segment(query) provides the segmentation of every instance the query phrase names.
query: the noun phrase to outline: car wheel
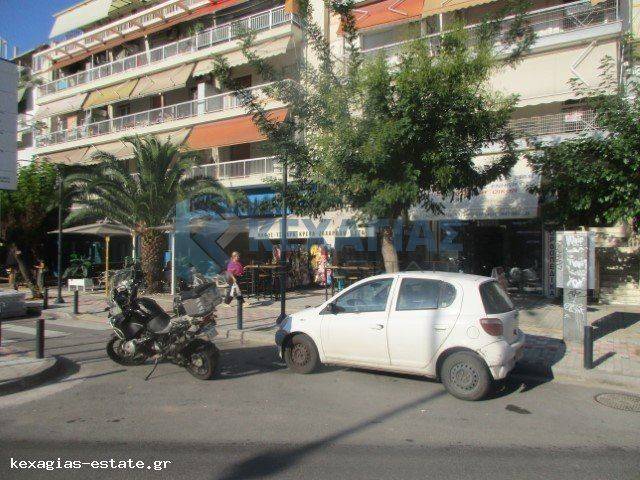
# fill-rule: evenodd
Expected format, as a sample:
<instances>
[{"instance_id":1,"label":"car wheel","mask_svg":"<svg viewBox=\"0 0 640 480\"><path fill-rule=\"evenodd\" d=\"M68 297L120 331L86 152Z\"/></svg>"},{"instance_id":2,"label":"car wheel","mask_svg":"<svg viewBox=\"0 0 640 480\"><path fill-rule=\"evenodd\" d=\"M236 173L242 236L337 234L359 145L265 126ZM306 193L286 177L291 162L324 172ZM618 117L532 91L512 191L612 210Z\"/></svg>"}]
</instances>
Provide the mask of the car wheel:
<instances>
[{"instance_id":1,"label":"car wheel","mask_svg":"<svg viewBox=\"0 0 640 480\"><path fill-rule=\"evenodd\" d=\"M492 379L488 370L484 362L476 355L470 352L457 352L447 357L443 363L440 376L443 384L449 393L462 400L475 401L485 398L488 394L492 385Z\"/></svg>"},{"instance_id":2,"label":"car wheel","mask_svg":"<svg viewBox=\"0 0 640 480\"><path fill-rule=\"evenodd\" d=\"M314 342L308 336L297 334L286 344L284 351L284 358L288 368L295 373L306 374L313 372L319 365L319 356Z\"/></svg>"}]
</instances>

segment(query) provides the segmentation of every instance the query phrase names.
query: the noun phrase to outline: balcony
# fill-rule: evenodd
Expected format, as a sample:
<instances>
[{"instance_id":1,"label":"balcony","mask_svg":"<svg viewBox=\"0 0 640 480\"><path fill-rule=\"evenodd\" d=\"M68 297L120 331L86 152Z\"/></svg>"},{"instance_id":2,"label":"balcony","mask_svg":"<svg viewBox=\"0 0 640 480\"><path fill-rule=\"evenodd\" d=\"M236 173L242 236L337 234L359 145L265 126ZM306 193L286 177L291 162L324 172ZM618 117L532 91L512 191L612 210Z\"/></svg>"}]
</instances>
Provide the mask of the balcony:
<instances>
[{"instance_id":1,"label":"balcony","mask_svg":"<svg viewBox=\"0 0 640 480\"><path fill-rule=\"evenodd\" d=\"M268 30L293 21L293 15L284 11L284 7L280 7L249 16L205 30L193 36L159 47L95 67L39 86L38 91L39 97L55 93L107 77L161 62L177 56L199 51L212 46L228 42L238 38L239 34L244 30L250 30L256 32Z\"/></svg>"},{"instance_id":2,"label":"balcony","mask_svg":"<svg viewBox=\"0 0 640 480\"><path fill-rule=\"evenodd\" d=\"M533 11L527 13L526 17L531 27L537 36L536 46L546 40L560 34L577 33L585 29L619 23L621 19L619 9L618 0L609 0L593 5L590 0L582 0L574 2ZM373 56L382 52L387 56L392 56L400 53L406 44L413 40L408 40L361 50L365 56ZM436 54L439 49L442 34L433 34L422 38L427 41L428 48ZM502 31L506 33L512 20L507 17L503 23ZM500 51L506 49L500 37L496 43L496 49ZM469 30L472 38L474 30L480 25L470 25L464 28Z\"/></svg>"},{"instance_id":3,"label":"balcony","mask_svg":"<svg viewBox=\"0 0 640 480\"><path fill-rule=\"evenodd\" d=\"M232 91L208 97L132 114L107 120L90 123L70 129L53 132L41 135L36 138L36 147L40 148L58 144L111 134L130 131L134 135L136 129L182 120L241 107L241 102ZM263 88L271 84L263 84L244 90L248 93Z\"/></svg>"},{"instance_id":4,"label":"balcony","mask_svg":"<svg viewBox=\"0 0 640 480\"><path fill-rule=\"evenodd\" d=\"M244 160L216 163L197 166L192 168L192 176L202 176L211 177L219 180L234 179L239 179L254 176L262 177L266 175L273 174L278 172L276 157L263 157Z\"/></svg>"},{"instance_id":5,"label":"balcony","mask_svg":"<svg viewBox=\"0 0 640 480\"><path fill-rule=\"evenodd\" d=\"M548 135L577 134L583 134L593 132L599 129L596 123L596 114L593 110L585 109L580 110L574 110L561 113L525 118L513 119L510 123L510 127L518 138L536 137Z\"/></svg>"}]
</instances>

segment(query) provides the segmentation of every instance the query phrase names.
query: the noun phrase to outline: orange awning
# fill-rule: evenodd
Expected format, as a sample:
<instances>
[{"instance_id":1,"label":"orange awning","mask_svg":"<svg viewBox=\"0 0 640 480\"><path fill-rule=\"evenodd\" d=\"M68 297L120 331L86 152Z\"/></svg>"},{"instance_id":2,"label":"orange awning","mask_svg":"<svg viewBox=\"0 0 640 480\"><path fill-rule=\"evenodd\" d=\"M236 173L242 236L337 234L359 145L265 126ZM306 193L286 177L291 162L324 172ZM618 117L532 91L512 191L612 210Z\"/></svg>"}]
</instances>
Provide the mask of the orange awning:
<instances>
[{"instance_id":1,"label":"orange awning","mask_svg":"<svg viewBox=\"0 0 640 480\"><path fill-rule=\"evenodd\" d=\"M496 1L497 0L425 0L424 3L423 16L426 17L447 12L468 8Z\"/></svg>"},{"instance_id":2,"label":"orange awning","mask_svg":"<svg viewBox=\"0 0 640 480\"><path fill-rule=\"evenodd\" d=\"M385 0L380 2L368 4L354 8L353 13L356 23L356 28L360 30L382 25L399 22L404 22L421 18L425 0Z\"/></svg>"},{"instance_id":3,"label":"orange awning","mask_svg":"<svg viewBox=\"0 0 640 480\"><path fill-rule=\"evenodd\" d=\"M266 139L252 120L251 116L246 115L244 116L207 124L194 127L186 143L187 147L192 150L201 150L214 147L220 147L261 141ZM271 118L281 122L286 118L287 112L287 108L283 108L269 112Z\"/></svg>"}]
</instances>

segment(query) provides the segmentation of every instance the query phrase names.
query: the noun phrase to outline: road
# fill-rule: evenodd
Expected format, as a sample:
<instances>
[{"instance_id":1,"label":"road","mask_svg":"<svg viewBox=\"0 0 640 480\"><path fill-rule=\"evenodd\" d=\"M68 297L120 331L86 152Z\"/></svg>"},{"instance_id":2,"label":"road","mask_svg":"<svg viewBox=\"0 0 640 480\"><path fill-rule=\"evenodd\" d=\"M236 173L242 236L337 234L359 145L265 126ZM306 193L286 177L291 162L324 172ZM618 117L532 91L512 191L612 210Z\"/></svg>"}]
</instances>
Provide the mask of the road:
<instances>
[{"instance_id":1,"label":"road","mask_svg":"<svg viewBox=\"0 0 640 480\"><path fill-rule=\"evenodd\" d=\"M582 385L521 383L515 380L505 383L492 399L476 403L462 402L446 394L440 384L415 377L328 367L313 375L303 376L289 374L270 347L221 342L221 374L213 381L199 382L182 369L162 363L149 381L143 381L151 365L127 368L110 363L103 350L109 332L105 329L76 328L60 324L50 327L59 333L47 340L48 353L64 355L75 362L76 370L57 382L26 392L0 397L0 478L123 478L122 469L112 468L122 461L145 462L126 471L127 478L192 478L217 479L274 478L457 478L520 478L640 479L640 414L609 409L593 401L594 395L608 389ZM65 461L102 462L76 469L19 469L18 465L37 467L27 461L46 460L57 462L59 457L62 467ZM13 348L33 347L27 321L24 330L5 333Z\"/></svg>"}]
</instances>

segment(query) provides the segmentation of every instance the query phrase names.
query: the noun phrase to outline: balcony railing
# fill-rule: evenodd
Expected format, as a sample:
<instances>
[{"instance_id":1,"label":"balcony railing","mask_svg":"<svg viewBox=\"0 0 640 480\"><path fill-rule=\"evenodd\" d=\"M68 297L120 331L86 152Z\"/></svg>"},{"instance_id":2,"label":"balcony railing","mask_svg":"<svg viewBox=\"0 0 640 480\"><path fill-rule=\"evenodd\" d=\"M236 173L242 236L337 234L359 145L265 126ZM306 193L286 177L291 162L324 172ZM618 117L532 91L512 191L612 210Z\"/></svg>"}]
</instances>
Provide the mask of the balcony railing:
<instances>
[{"instance_id":1,"label":"balcony railing","mask_svg":"<svg viewBox=\"0 0 640 480\"><path fill-rule=\"evenodd\" d=\"M100 79L152 64L158 63L173 57L198 51L220 43L229 42L238 37L241 31L250 30L255 32L270 29L292 21L292 14L285 12L284 6L249 16L205 30L193 36L108 63L44 84L38 87L39 96L51 94Z\"/></svg>"},{"instance_id":2,"label":"balcony railing","mask_svg":"<svg viewBox=\"0 0 640 480\"><path fill-rule=\"evenodd\" d=\"M275 157L263 157L244 160L216 163L197 166L192 168L192 175L211 177L217 179L228 179L241 178L253 176L262 176L275 173L277 172L277 163Z\"/></svg>"},{"instance_id":3,"label":"balcony railing","mask_svg":"<svg viewBox=\"0 0 640 480\"><path fill-rule=\"evenodd\" d=\"M208 114L240 107L242 100L232 92L228 92L208 97L132 114L111 119L86 124L70 129L52 132L38 136L36 140L36 147L43 147L63 143L141 128ZM272 84L268 83L245 89L247 93L261 89Z\"/></svg>"},{"instance_id":4,"label":"balcony railing","mask_svg":"<svg viewBox=\"0 0 640 480\"><path fill-rule=\"evenodd\" d=\"M593 5L590 0L583 0L533 11L526 14L526 19L538 38L548 37L552 35L574 31L579 29L612 23L620 20L620 14L617 0L609 0ZM381 52L388 56L392 56L401 52L405 45L413 40L398 42L362 50L365 56L377 55ZM435 53L439 50L442 35L438 33L423 37L428 43L428 47ZM506 33L512 19L506 18L503 22L502 31ZM472 38L474 30L480 25L471 25L464 28L470 30ZM497 50L504 46L500 37L496 45Z\"/></svg>"},{"instance_id":5,"label":"balcony railing","mask_svg":"<svg viewBox=\"0 0 640 480\"><path fill-rule=\"evenodd\" d=\"M560 134L576 134L592 132L598 129L596 122L596 113L592 110L585 109L581 110L574 110L561 113L525 118L514 119L510 121L510 126L518 138Z\"/></svg>"}]
</instances>

